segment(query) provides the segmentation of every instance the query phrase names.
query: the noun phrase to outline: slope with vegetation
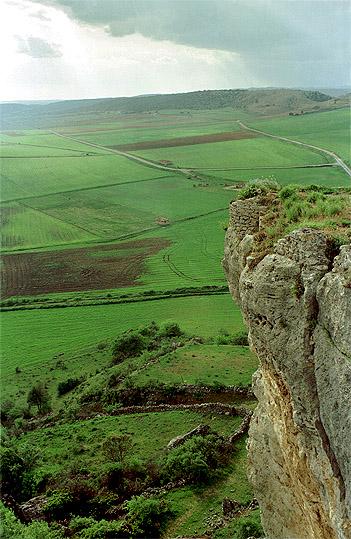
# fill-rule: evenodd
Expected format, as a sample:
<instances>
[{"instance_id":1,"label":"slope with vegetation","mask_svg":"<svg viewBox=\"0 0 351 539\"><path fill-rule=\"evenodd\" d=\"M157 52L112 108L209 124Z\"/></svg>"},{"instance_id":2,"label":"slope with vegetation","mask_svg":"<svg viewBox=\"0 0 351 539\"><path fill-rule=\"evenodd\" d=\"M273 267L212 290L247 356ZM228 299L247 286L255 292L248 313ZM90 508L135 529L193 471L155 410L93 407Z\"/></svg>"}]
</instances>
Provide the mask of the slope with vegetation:
<instances>
[{"instance_id":1,"label":"slope with vegetation","mask_svg":"<svg viewBox=\"0 0 351 539\"><path fill-rule=\"evenodd\" d=\"M72 536L82 538L208 536L214 539L260 536L259 512L246 476L245 432L255 403L250 386L251 377L257 361L249 350L239 307L233 307L221 265L229 201L259 193L271 203L260 237L261 245L254 257L257 263L279 238L298 226L323 227L334 237L334 248L348 236L349 177L324 154L241 129L237 119L259 129L280 133L337 151L347 160L342 140L348 137L347 112L343 98L332 100L323 94L284 90L245 91L202 92L179 96L153 96L131 99L56 103L46 106L45 129L35 129L36 107L19 107L21 119L12 107L11 130L1 133L2 167L3 285L2 316L3 360L2 375L3 475L6 509L2 508L5 535L28 538ZM329 141L325 125L333 125ZM301 108L315 112L301 115ZM299 117L287 114L299 110ZM148 157L137 161L139 153Z\"/></svg>"}]
</instances>

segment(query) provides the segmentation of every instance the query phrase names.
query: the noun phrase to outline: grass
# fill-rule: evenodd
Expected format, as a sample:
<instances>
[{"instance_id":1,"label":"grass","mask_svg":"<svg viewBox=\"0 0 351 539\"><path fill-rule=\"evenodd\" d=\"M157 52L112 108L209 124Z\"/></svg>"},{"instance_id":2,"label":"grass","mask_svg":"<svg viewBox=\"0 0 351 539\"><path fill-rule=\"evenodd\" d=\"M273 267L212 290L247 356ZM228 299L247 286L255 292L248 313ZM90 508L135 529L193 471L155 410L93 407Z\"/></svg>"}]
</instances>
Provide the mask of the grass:
<instances>
[{"instance_id":1,"label":"grass","mask_svg":"<svg viewBox=\"0 0 351 539\"><path fill-rule=\"evenodd\" d=\"M154 178L160 176L160 172L149 167L142 166L116 154L106 155L67 157L27 158L20 158L16 159L6 158L2 160L1 174L2 178L2 191L1 195L3 201L21 198L46 195L68 191L77 191L93 187L137 181Z\"/></svg>"},{"instance_id":2,"label":"grass","mask_svg":"<svg viewBox=\"0 0 351 539\"><path fill-rule=\"evenodd\" d=\"M179 126L176 124L171 127L167 127L159 124L153 120L151 125L145 128L125 129L121 128L115 131L102 131L90 133L77 134L77 138L83 141L90 142L106 146L118 145L130 143L168 139L179 137L218 133L228 131L238 131L240 126L234 121L223 123L216 123L200 122L196 118L195 121L189 121Z\"/></svg>"},{"instance_id":3,"label":"grass","mask_svg":"<svg viewBox=\"0 0 351 539\"><path fill-rule=\"evenodd\" d=\"M200 187L182 176L166 176L119 186L93 188L23 200L31 212L37 211L55 223L55 228L52 233L47 232L43 223L39 228L34 226L31 232L32 242L23 240L21 233L17 232L16 214L9 216L7 239L3 244L3 248L33 247L54 245L93 239L103 241L142 231L149 228L157 228L157 218L166 217L172 225L175 221L210 212L215 209L227 207L233 195L217 185ZM76 233L64 240L64 232L60 236L61 227L64 231L68 228ZM2 206L9 214L15 203L9 203ZM25 210L19 201L15 206L22 214Z\"/></svg>"},{"instance_id":4,"label":"grass","mask_svg":"<svg viewBox=\"0 0 351 539\"><path fill-rule=\"evenodd\" d=\"M40 448L42 459L40 466L41 473L47 473L59 476L66 470L75 464L78 469L83 466L88 469L91 474L99 477L106 460L101 450L101 443L111 434L127 434L131 436L134 444L132 456L146 461L152 458L156 459L163 454L168 442L174 437L189 431L201 423L206 423L215 431L223 435L228 436L235 431L241 422L241 418L222 415L210 415L187 411L174 411L170 412L135 414L113 417L109 416L74 422L38 430L22 435L19 443L31 444Z\"/></svg>"},{"instance_id":5,"label":"grass","mask_svg":"<svg viewBox=\"0 0 351 539\"><path fill-rule=\"evenodd\" d=\"M132 376L132 379L137 386L142 386L152 382L158 382L171 385L184 383L193 384L201 383L205 385L215 385L220 383L224 385L240 385L247 386L251 385L251 376L258 366L257 358L250 351L248 347L224 345L189 345L161 358L158 363L154 364Z\"/></svg>"},{"instance_id":6,"label":"grass","mask_svg":"<svg viewBox=\"0 0 351 539\"><path fill-rule=\"evenodd\" d=\"M292 185L279 188L278 183L274 188L274 181L270 186L263 181L258 181L246 185L238 194L238 198L249 198L256 195L266 196L265 203L268 207L262 221L262 228L257 235L256 252L261 254L269 251L277 240L294 230L302 228L313 228L324 231L333 242L335 246L345 243L349 243L351 238L350 188L342 190L335 190L318 186L308 186L304 188Z\"/></svg>"},{"instance_id":7,"label":"grass","mask_svg":"<svg viewBox=\"0 0 351 539\"><path fill-rule=\"evenodd\" d=\"M171 160L176 166L195 168L215 168L240 167L285 166L326 163L325 157L318 153L279 141L261 137L253 139L244 139L234 141L204 144L193 146L166 148L131 152L155 161L166 159Z\"/></svg>"},{"instance_id":8,"label":"grass","mask_svg":"<svg viewBox=\"0 0 351 539\"><path fill-rule=\"evenodd\" d=\"M209 485L195 488L185 487L169 493L165 497L170 503L176 514L165 533L165 539L172 539L177 536L202 536L205 532L207 528L206 519L215 515L222 516L222 502L224 497L228 497L236 500L242 503L247 503L252 499L253 495L246 474L246 455L245 440L240 440L236 445L236 451L230 465L223 470L221 478Z\"/></svg>"},{"instance_id":9,"label":"grass","mask_svg":"<svg viewBox=\"0 0 351 539\"><path fill-rule=\"evenodd\" d=\"M201 174L206 174L210 179L214 178L223 183L229 184L236 182L245 182L255 178L274 177L279 184L284 185L292 184L309 185L316 184L324 186L337 187L346 186L350 186L350 178L340 167L325 167L303 168L290 168L282 169L274 168L250 170L201 170Z\"/></svg>"},{"instance_id":10,"label":"grass","mask_svg":"<svg viewBox=\"0 0 351 539\"><path fill-rule=\"evenodd\" d=\"M80 242L93 239L97 236L94 233L55 217L42 210L38 210L26 205L15 203L11 203L2 206L3 215L2 238L2 249L15 250L19 248L33 248L52 243L57 244L62 244Z\"/></svg>"},{"instance_id":11,"label":"grass","mask_svg":"<svg viewBox=\"0 0 351 539\"><path fill-rule=\"evenodd\" d=\"M350 136L350 131L351 113L350 108L345 108L337 110L316 113L293 117L286 116L269 120L265 119L260 121L249 122L250 126L275 134L292 138L296 140L319 146L324 149L336 152L342 158L350 162L350 149L351 145Z\"/></svg>"},{"instance_id":12,"label":"grass","mask_svg":"<svg viewBox=\"0 0 351 539\"><path fill-rule=\"evenodd\" d=\"M243 330L243 323L239 308L234 305L229 295L167 299L140 303L92 306L61 309L18 311L1 313L2 345L3 365L2 369L3 383L13 380L14 373L17 366L23 370L30 369L46 368L55 365L57 359L53 357L61 353L68 354L81 353L82 349L93 345L97 342L115 337L126 329L149 323L153 320L157 322L176 321L186 332L206 336L216 336L221 328L230 332Z\"/></svg>"},{"instance_id":13,"label":"grass","mask_svg":"<svg viewBox=\"0 0 351 539\"><path fill-rule=\"evenodd\" d=\"M172 242L170 246L147 260L146 269L139 281L141 286L157 290L182 286L200 286L210 284L222 284L226 283L221 264L221 259L223 255L224 237L224 227L227 222L228 211L224 210L192 220L178 223L171 227L145 234L145 238L155 236L167 238Z\"/></svg>"}]
</instances>

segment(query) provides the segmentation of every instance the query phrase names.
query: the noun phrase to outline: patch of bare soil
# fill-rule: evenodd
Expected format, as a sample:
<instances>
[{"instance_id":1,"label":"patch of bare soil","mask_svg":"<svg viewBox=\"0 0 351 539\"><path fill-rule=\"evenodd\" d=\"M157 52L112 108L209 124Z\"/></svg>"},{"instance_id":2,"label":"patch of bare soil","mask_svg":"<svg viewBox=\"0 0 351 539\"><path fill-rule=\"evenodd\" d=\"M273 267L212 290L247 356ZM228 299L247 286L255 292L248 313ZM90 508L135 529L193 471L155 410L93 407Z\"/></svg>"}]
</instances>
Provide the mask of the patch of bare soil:
<instances>
[{"instance_id":1,"label":"patch of bare soil","mask_svg":"<svg viewBox=\"0 0 351 539\"><path fill-rule=\"evenodd\" d=\"M144 263L147 258L162 249L170 245L170 241L163 238L155 238L132 241L122 244L109 244L100 246L31 253L20 253L4 255L3 260L2 283L2 294L4 298L17 295L33 295L56 292L65 292L91 290L99 290L133 286L144 271L145 267Z\"/></svg>"},{"instance_id":2,"label":"patch of bare soil","mask_svg":"<svg viewBox=\"0 0 351 539\"><path fill-rule=\"evenodd\" d=\"M199 144L211 143L235 140L255 138L258 136L256 133L247 131L235 131L231 132L227 132L193 136L191 137L182 137L167 139L155 140L119 145L109 146L109 148L127 151L149 149L154 149L168 147L185 146Z\"/></svg>"}]
</instances>

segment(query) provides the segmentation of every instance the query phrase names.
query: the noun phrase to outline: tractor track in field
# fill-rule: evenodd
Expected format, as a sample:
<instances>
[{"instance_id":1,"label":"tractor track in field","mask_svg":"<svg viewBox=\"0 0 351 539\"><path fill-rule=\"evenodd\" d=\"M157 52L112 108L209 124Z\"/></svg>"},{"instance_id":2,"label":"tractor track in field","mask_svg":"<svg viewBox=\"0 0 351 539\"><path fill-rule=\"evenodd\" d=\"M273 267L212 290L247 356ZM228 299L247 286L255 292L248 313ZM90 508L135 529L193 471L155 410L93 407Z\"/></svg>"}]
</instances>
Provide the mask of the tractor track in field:
<instances>
[{"instance_id":1,"label":"tractor track in field","mask_svg":"<svg viewBox=\"0 0 351 539\"><path fill-rule=\"evenodd\" d=\"M164 254L162 258L164 262L173 273L182 278L184 278L191 281L195 281L197 282L201 280L191 277L187 275L182 271L177 268L170 258L170 254Z\"/></svg>"},{"instance_id":2,"label":"tractor track in field","mask_svg":"<svg viewBox=\"0 0 351 539\"><path fill-rule=\"evenodd\" d=\"M336 164L344 170L349 177L351 177L351 170L341 158L335 153L329 150L310 144L285 137L277 135L272 134L264 131L249 127L245 124L239 120L236 122L244 129L257 133L261 134L267 137L279 140L296 145L308 148L333 158Z\"/></svg>"}]
</instances>

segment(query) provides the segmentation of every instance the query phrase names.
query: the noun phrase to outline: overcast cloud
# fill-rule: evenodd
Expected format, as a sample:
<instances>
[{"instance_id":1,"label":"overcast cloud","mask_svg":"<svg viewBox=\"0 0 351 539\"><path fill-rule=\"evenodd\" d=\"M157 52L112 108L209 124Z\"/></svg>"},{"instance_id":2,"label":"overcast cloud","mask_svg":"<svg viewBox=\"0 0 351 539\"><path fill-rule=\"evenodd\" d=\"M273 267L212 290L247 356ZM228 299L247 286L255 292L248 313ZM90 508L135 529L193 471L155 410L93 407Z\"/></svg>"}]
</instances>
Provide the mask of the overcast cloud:
<instances>
[{"instance_id":1,"label":"overcast cloud","mask_svg":"<svg viewBox=\"0 0 351 539\"><path fill-rule=\"evenodd\" d=\"M17 51L21 53L27 54L33 58L56 58L62 56L62 53L59 45L44 40L38 37L29 36L29 37L25 39L20 36L16 36L18 43L18 47Z\"/></svg>"},{"instance_id":2,"label":"overcast cloud","mask_svg":"<svg viewBox=\"0 0 351 539\"><path fill-rule=\"evenodd\" d=\"M350 0L31 0L6 0L6 4L10 13L13 26L13 39L18 41L16 51L30 56L36 64L33 69L38 74L38 63L43 61L41 78L45 83L40 93L48 97L90 97L193 90L207 88L266 86L338 87L350 85ZM25 83L27 96L32 85L31 100L38 91L38 80ZM10 92L22 81L16 72L17 80L11 79ZM16 32L16 25L24 29ZM30 27L24 20L30 20Z\"/></svg>"}]
</instances>

